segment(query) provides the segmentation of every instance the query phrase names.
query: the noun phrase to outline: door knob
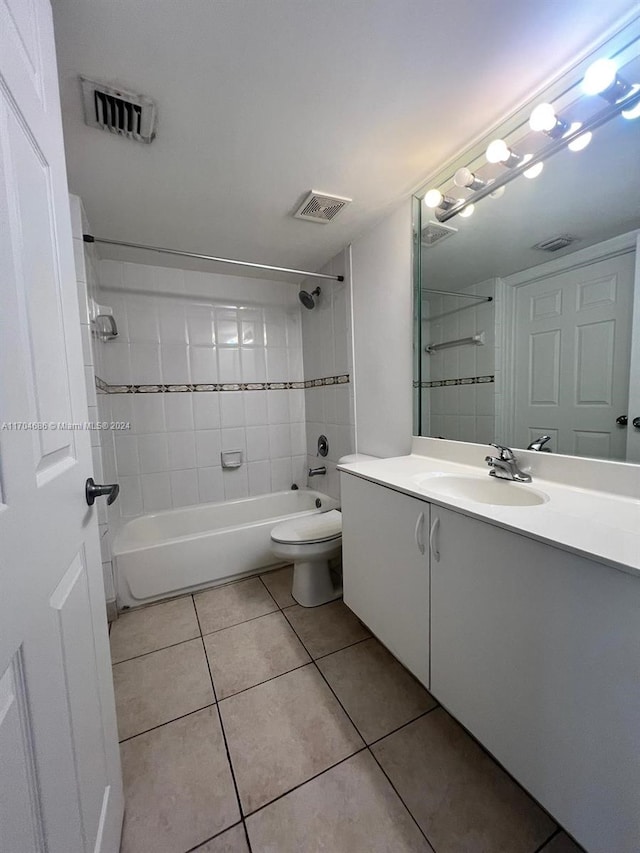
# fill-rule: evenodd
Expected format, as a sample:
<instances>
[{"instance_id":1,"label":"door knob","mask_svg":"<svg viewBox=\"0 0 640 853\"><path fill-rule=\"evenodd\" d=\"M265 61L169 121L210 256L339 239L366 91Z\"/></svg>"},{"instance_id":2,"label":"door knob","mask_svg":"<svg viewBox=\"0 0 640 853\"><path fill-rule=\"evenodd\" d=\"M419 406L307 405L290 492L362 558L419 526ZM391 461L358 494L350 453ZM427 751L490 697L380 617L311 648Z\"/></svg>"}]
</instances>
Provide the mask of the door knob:
<instances>
[{"instance_id":1,"label":"door knob","mask_svg":"<svg viewBox=\"0 0 640 853\"><path fill-rule=\"evenodd\" d=\"M635 429L640 429L640 416L638 416L633 419L632 423Z\"/></svg>"},{"instance_id":2,"label":"door knob","mask_svg":"<svg viewBox=\"0 0 640 853\"><path fill-rule=\"evenodd\" d=\"M621 415L616 418L616 423L620 426L627 426L628 422L628 416L626 415Z\"/></svg>"},{"instance_id":3,"label":"door knob","mask_svg":"<svg viewBox=\"0 0 640 853\"><path fill-rule=\"evenodd\" d=\"M85 496L87 505L91 506L94 504L96 497L103 496L107 496L107 505L112 505L117 498L119 493L119 484L104 484L100 485L95 483L91 477L86 480L85 487Z\"/></svg>"}]
</instances>

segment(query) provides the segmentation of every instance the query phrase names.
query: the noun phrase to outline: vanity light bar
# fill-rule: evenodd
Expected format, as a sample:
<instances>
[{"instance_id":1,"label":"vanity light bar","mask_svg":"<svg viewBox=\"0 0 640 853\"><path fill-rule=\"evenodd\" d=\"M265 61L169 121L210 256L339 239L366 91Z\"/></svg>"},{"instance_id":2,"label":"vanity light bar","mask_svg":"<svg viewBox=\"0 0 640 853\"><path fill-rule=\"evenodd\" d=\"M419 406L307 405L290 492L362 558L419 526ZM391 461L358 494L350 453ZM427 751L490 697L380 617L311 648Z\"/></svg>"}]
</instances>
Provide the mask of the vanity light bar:
<instances>
[{"instance_id":1,"label":"vanity light bar","mask_svg":"<svg viewBox=\"0 0 640 853\"><path fill-rule=\"evenodd\" d=\"M640 115L640 87L634 87L629 95L621 100L608 105L583 124L559 138L552 140L542 149L530 158L507 170L490 184L479 189L463 200L451 210L443 210L437 214L440 222L445 222L457 215L468 206L474 204L495 192L537 165L542 163L554 155L568 147L577 140L596 130L624 112L631 115L636 114Z\"/></svg>"},{"instance_id":2,"label":"vanity light bar","mask_svg":"<svg viewBox=\"0 0 640 853\"><path fill-rule=\"evenodd\" d=\"M497 197L503 193L505 185L522 175L529 178L535 178L543 169L544 161L566 147L573 152L581 151L590 143L593 131L620 114L626 119L640 118L640 84L631 84L618 75L615 60L601 58L595 61L586 71L582 83L582 88L586 95L598 95L610 104L586 122L568 122L557 115L551 103L542 103L534 108L528 123L532 131L545 133L553 141L536 154L520 155L511 150L504 140L497 139L490 143L486 152L487 162L504 164L509 170L493 181L485 183L466 167L457 171L454 180L456 186L467 187L474 192L466 198L453 200L435 189L429 190L424 199L427 206L435 208L438 221L443 223L457 215L470 216L476 202L489 195Z\"/></svg>"}]
</instances>

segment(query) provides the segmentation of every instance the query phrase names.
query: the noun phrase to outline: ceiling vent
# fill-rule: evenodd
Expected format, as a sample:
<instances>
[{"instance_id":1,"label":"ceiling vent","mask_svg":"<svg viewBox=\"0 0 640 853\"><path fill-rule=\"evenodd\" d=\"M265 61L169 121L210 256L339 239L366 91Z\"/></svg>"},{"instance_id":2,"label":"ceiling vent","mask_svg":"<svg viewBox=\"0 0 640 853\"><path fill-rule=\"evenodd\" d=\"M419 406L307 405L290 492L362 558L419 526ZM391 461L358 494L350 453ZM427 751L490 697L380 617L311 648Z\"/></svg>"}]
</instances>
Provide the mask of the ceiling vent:
<instances>
[{"instance_id":1,"label":"ceiling vent","mask_svg":"<svg viewBox=\"0 0 640 853\"><path fill-rule=\"evenodd\" d=\"M579 240L579 238L566 234L562 234L540 242L532 247L535 250L539 250L549 252L555 252L564 248Z\"/></svg>"},{"instance_id":2,"label":"ceiling vent","mask_svg":"<svg viewBox=\"0 0 640 853\"><path fill-rule=\"evenodd\" d=\"M322 193L312 190L294 214L294 217L314 222L326 224L334 219L352 200L348 198L330 195Z\"/></svg>"},{"instance_id":3,"label":"ceiling vent","mask_svg":"<svg viewBox=\"0 0 640 853\"><path fill-rule=\"evenodd\" d=\"M459 230L454 227L431 221L422 229L421 240L422 247L430 247L457 233Z\"/></svg>"},{"instance_id":4,"label":"ceiling vent","mask_svg":"<svg viewBox=\"0 0 640 853\"><path fill-rule=\"evenodd\" d=\"M81 76L85 123L89 126L105 130L139 142L150 143L155 137L157 114L155 102L146 96L137 94L96 81Z\"/></svg>"}]
</instances>

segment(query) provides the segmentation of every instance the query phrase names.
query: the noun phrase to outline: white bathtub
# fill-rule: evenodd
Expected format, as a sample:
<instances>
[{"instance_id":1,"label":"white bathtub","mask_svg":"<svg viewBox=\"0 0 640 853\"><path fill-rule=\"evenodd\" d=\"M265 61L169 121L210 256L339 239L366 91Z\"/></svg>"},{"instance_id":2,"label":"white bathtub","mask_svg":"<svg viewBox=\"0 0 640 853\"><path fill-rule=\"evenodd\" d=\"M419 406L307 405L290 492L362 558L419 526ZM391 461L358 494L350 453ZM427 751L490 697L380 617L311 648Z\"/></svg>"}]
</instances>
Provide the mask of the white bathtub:
<instances>
[{"instance_id":1,"label":"white bathtub","mask_svg":"<svg viewBox=\"0 0 640 853\"><path fill-rule=\"evenodd\" d=\"M280 564L270 550L270 533L275 525L286 519L337 508L338 501L319 492L304 489L278 492L267 495L169 510L138 517L124 524L117 533L112 548L119 607L133 607L169 596L225 582L242 575ZM319 499L321 508L315 507Z\"/></svg>"}]
</instances>

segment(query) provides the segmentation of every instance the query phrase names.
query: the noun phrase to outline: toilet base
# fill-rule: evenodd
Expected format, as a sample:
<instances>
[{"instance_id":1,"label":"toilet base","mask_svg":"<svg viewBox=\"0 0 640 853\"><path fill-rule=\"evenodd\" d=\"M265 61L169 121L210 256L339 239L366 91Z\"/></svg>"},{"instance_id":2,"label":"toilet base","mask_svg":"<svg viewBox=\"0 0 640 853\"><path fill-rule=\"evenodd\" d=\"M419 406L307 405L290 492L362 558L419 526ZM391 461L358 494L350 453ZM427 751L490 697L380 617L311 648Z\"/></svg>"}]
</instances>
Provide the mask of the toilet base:
<instances>
[{"instance_id":1,"label":"toilet base","mask_svg":"<svg viewBox=\"0 0 640 853\"><path fill-rule=\"evenodd\" d=\"M336 587L332 581L328 559L319 559L319 560L295 562L294 567L292 590L292 595L298 604L304 607L315 607L337 599L342 596L342 586Z\"/></svg>"}]
</instances>

